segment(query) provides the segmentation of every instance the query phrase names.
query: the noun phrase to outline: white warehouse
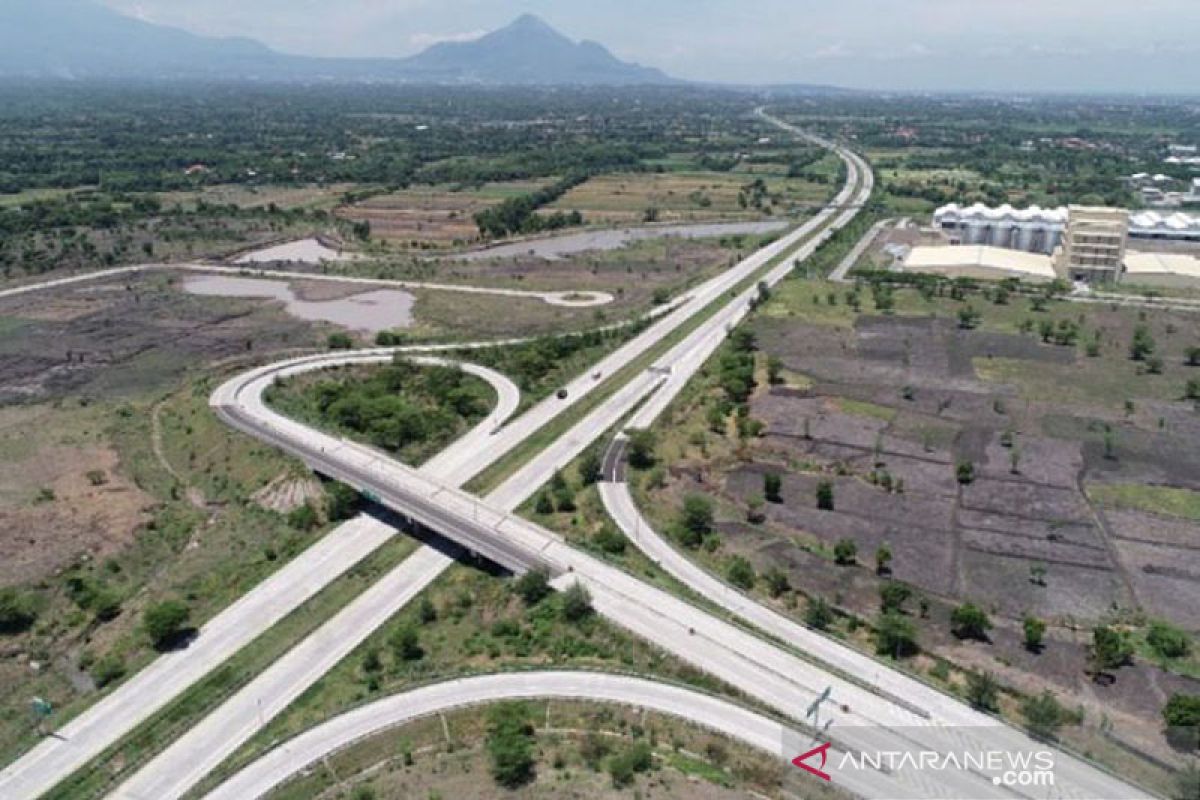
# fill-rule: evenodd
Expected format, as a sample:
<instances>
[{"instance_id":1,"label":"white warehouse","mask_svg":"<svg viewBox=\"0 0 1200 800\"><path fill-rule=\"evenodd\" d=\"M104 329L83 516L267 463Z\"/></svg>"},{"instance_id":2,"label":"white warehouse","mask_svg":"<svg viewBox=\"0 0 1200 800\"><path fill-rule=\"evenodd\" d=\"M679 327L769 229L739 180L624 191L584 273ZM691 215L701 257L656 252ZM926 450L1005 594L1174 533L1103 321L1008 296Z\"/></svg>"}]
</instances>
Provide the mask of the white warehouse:
<instances>
[{"instance_id":1,"label":"white warehouse","mask_svg":"<svg viewBox=\"0 0 1200 800\"><path fill-rule=\"evenodd\" d=\"M1062 242L1069 215L1067 208L1044 209L1036 206L1025 209L1016 209L1006 204L994 209L980 203L967 207L952 204L936 209L933 219L935 227L945 232L955 244L992 246L1051 255ZM1200 218L1182 213L1166 214L1154 211L1138 211L1129 213L1128 237L1135 240L1166 240L1200 242Z\"/></svg>"},{"instance_id":2,"label":"white warehouse","mask_svg":"<svg viewBox=\"0 0 1200 800\"><path fill-rule=\"evenodd\" d=\"M951 236L952 242L970 245L982 245L1038 253L1050 254L1060 245L1069 215L1066 208L1045 209L1035 206L1025 209L1016 209L1007 204L994 209L979 203L965 208L954 203L937 209L934 215L934 225Z\"/></svg>"}]
</instances>

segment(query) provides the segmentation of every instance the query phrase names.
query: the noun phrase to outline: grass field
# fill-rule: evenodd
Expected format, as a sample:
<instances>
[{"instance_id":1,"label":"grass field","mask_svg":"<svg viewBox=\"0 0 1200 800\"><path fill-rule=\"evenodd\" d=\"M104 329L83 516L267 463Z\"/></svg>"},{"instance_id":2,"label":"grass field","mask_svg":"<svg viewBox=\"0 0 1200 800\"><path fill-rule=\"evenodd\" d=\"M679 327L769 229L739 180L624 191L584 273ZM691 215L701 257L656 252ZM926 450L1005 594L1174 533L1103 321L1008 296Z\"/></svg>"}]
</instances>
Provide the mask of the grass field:
<instances>
[{"instance_id":1,"label":"grass field","mask_svg":"<svg viewBox=\"0 0 1200 800\"><path fill-rule=\"evenodd\" d=\"M726 219L762 219L774 214L790 213L798 207L816 205L825 201L830 186L797 179L787 179L780 173L749 174L734 172L671 172L667 173L622 173L597 176L573 189L549 207L548 210L579 210L589 224L645 222L647 209L657 210L655 221L669 222ZM746 187L757 178L762 178L766 185L767 194L760 208L740 203L738 198L747 199Z\"/></svg>"},{"instance_id":2,"label":"grass field","mask_svg":"<svg viewBox=\"0 0 1200 800\"><path fill-rule=\"evenodd\" d=\"M1087 487L1087 493L1092 500L1103 506L1112 508L1138 510L1200 522L1200 492L1175 487L1138 484L1093 484Z\"/></svg>"}]
</instances>

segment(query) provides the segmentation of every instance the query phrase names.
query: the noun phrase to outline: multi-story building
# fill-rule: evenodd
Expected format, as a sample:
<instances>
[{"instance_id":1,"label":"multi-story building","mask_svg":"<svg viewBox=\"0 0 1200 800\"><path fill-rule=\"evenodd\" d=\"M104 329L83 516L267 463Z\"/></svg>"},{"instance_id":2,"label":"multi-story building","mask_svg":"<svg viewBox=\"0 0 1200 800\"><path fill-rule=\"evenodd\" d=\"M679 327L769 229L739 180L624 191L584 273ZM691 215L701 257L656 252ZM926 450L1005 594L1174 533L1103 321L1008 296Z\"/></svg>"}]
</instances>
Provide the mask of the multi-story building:
<instances>
[{"instance_id":1,"label":"multi-story building","mask_svg":"<svg viewBox=\"0 0 1200 800\"><path fill-rule=\"evenodd\" d=\"M1126 210L1099 207L1073 206L1068 207L1068 218L1063 240L1063 249L1057 260L1056 271L1060 277L1073 281L1102 282L1117 282L1121 276L1129 230L1129 216Z\"/></svg>"}]
</instances>

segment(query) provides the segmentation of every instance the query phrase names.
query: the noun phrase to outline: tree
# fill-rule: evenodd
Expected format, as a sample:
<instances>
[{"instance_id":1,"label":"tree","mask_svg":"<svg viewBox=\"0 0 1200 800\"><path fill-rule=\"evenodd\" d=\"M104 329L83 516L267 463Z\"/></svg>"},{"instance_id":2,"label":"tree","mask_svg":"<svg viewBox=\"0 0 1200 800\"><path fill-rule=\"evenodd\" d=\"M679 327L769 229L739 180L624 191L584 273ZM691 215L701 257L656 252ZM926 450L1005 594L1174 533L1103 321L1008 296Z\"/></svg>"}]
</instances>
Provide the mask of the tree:
<instances>
[{"instance_id":1,"label":"tree","mask_svg":"<svg viewBox=\"0 0 1200 800\"><path fill-rule=\"evenodd\" d=\"M493 708L489 714L489 731L486 745L491 763L491 773L495 781L504 788L515 789L529 782L534 777L533 728L529 721L529 710L523 703L504 703Z\"/></svg>"},{"instance_id":2,"label":"tree","mask_svg":"<svg viewBox=\"0 0 1200 800\"><path fill-rule=\"evenodd\" d=\"M568 622L578 622L590 616L593 612L591 596L587 589L580 583L576 581L562 593L562 615Z\"/></svg>"},{"instance_id":3,"label":"tree","mask_svg":"<svg viewBox=\"0 0 1200 800\"><path fill-rule=\"evenodd\" d=\"M988 641L987 631L993 627L991 622L986 613L973 603L966 603L955 608L951 616L951 628L954 635L961 639L973 639L981 641Z\"/></svg>"},{"instance_id":4,"label":"tree","mask_svg":"<svg viewBox=\"0 0 1200 800\"><path fill-rule=\"evenodd\" d=\"M31 627L36 620L37 614L32 599L28 595L20 593L14 587L0 588L0 634L10 635L23 632Z\"/></svg>"},{"instance_id":5,"label":"tree","mask_svg":"<svg viewBox=\"0 0 1200 800\"><path fill-rule=\"evenodd\" d=\"M1157 655L1164 659L1179 658L1187 656L1191 649L1191 643L1187 633L1164 622L1153 622L1147 635L1147 642Z\"/></svg>"},{"instance_id":6,"label":"tree","mask_svg":"<svg viewBox=\"0 0 1200 800\"><path fill-rule=\"evenodd\" d=\"M735 586L747 591L753 588L756 581L756 573L749 561L741 556L735 556L732 560L727 571L727 579Z\"/></svg>"},{"instance_id":7,"label":"tree","mask_svg":"<svg viewBox=\"0 0 1200 800\"><path fill-rule=\"evenodd\" d=\"M181 601L170 599L152 605L143 613L143 626L156 649L165 650L177 645L187 630L191 610Z\"/></svg>"},{"instance_id":8,"label":"tree","mask_svg":"<svg viewBox=\"0 0 1200 800\"><path fill-rule=\"evenodd\" d=\"M544 568L536 568L526 572L516 581L515 590L527 606L532 606L537 604L551 593L548 574Z\"/></svg>"},{"instance_id":9,"label":"tree","mask_svg":"<svg viewBox=\"0 0 1200 800\"><path fill-rule=\"evenodd\" d=\"M1200 346L1189 346L1186 351L1186 364L1193 367L1200 366Z\"/></svg>"},{"instance_id":10,"label":"tree","mask_svg":"<svg viewBox=\"0 0 1200 800\"><path fill-rule=\"evenodd\" d=\"M418 617L421 623L427 625L437 620L438 616L438 611L432 600L427 596L422 596L418 611Z\"/></svg>"},{"instance_id":11,"label":"tree","mask_svg":"<svg viewBox=\"0 0 1200 800\"><path fill-rule=\"evenodd\" d=\"M354 345L353 339L347 334L343 332L336 332L329 335L327 341L327 345L330 350L345 350L352 349Z\"/></svg>"},{"instance_id":12,"label":"tree","mask_svg":"<svg viewBox=\"0 0 1200 800\"><path fill-rule=\"evenodd\" d=\"M809 600L805 613L805 623L816 630L825 630L834 622L835 614L831 606L821 596L813 596Z\"/></svg>"},{"instance_id":13,"label":"tree","mask_svg":"<svg viewBox=\"0 0 1200 800\"><path fill-rule=\"evenodd\" d=\"M915 655L919 650L915 625L907 618L895 612L890 612L881 615L878 620L876 628L876 649L878 654L890 656L897 659L908 656Z\"/></svg>"},{"instance_id":14,"label":"tree","mask_svg":"<svg viewBox=\"0 0 1200 800\"><path fill-rule=\"evenodd\" d=\"M891 570L890 565L893 559L893 554L889 546L886 542L879 545L875 553L875 562L877 575L890 574Z\"/></svg>"},{"instance_id":15,"label":"tree","mask_svg":"<svg viewBox=\"0 0 1200 800\"><path fill-rule=\"evenodd\" d=\"M348 485L336 481L327 485L325 489L328 500L327 514L331 521L338 521L348 519L355 515L358 511L362 498L359 492Z\"/></svg>"},{"instance_id":16,"label":"tree","mask_svg":"<svg viewBox=\"0 0 1200 800\"><path fill-rule=\"evenodd\" d=\"M602 476L602 462L600 452L596 449L591 447L583 456L579 464L579 472L580 478L584 486L589 486L598 482Z\"/></svg>"},{"instance_id":17,"label":"tree","mask_svg":"<svg viewBox=\"0 0 1200 800\"><path fill-rule=\"evenodd\" d=\"M880 587L881 610L885 613L892 612L901 612L905 603L912 597L912 590L904 584L894 581L889 581Z\"/></svg>"},{"instance_id":18,"label":"tree","mask_svg":"<svg viewBox=\"0 0 1200 800\"><path fill-rule=\"evenodd\" d=\"M1041 695L1037 695L1027 698L1022 705L1022 713L1026 721L1027 729L1036 737L1044 739L1053 739L1068 716L1066 711L1049 691L1044 691Z\"/></svg>"},{"instance_id":19,"label":"tree","mask_svg":"<svg viewBox=\"0 0 1200 800\"><path fill-rule=\"evenodd\" d=\"M1026 615L1023 621L1024 641L1024 645L1026 649L1032 652L1040 652L1043 647L1044 635L1047 627L1045 622L1031 615Z\"/></svg>"},{"instance_id":20,"label":"tree","mask_svg":"<svg viewBox=\"0 0 1200 800\"><path fill-rule=\"evenodd\" d=\"M964 485L968 485L974 482L976 475L975 465L971 461L966 460L959 461L956 467L956 478L959 484Z\"/></svg>"},{"instance_id":21,"label":"tree","mask_svg":"<svg viewBox=\"0 0 1200 800\"><path fill-rule=\"evenodd\" d=\"M781 503L782 478L778 473L768 472L763 474L764 492L764 497L768 502L777 503Z\"/></svg>"},{"instance_id":22,"label":"tree","mask_svg":"<svg viewBox=\"0 0 1200 800\"><path fill-rule=\"evenodd\" d=\"M836 542L834 548L834 554L835 562L839 565L850 565L855 563L857 554L857 545L853 540L844 538Z\"/></svg>"},{"instance_id":23,"label":"tree","mask_svg":"<svg viewBox=\"0 0 1200 800\"><path fill-rule=\"evenodd\" d=\"M834 511L834 493L833 484L827 480L822 480L817 484L816 491L816 501L818 509L826 511Z\"/></svg>"},{"instance_id":24,"label":"tree","mask_svg":"<svg viewBox=\"0 0 1200 800\"><path fill-rule=\"evenodd\" d=\"M628 437L628 464L636 469L647 469L653 466L656 461L655 453L656 437L652 431L644 429L639 429L629 432Z\"/></svg>"},{"instance_id":25,"label":"tree","mask_svg":"<svg viewBox=\"0 0 1200 800\"><path fill-rule=\"evenodd\" d=\"M999 699L1000 685L992 673L988 672L969 674L966 687L966 698L971 705L981 711L995 712L999 711Z\"/></svg>"},{"instance_id":26,"label":"tree","mask_svg":"<svg viewBox=\"0 0 1200 800\"><path fill-rule=\"evenodd\" d=\"M1133 652L1132 646L1125 635L1107 626L1099 626L1093 630L1093 639L1090 651L1090 664L1094 674L1098 675L1122 667L1131 659Z\"/></svg>"},{"instance_id":27,"label":"tree","mask_svg":"<svg viewBox=\"0 0 1200 800\"><path fill-rule=\"evenodd\" d=\"M1200 695L1175 693L1162 708L1162 716L1167 727L1167 737L1173 746L1186 751L1193 751L1200 748Z\"/></svg>"},{"instance_id":28,"label":"tree","mask_svg":"<svg viewBox=\"0 0 1200 800\"><path fill-rule=\"evenodd\" d=\"M712 530L714 522L714 513L711 501L704 495L693 494L685 497L679 523L681 534L680 538L685 546L692 547L697 547Z\"/></svg>"},{"instance_id":29,"label":"tree","mask_svg":"<svg viewBox=\"0 0 1200 800\"><path fill-rule=\"evenodd\" d=\"M397 659L409 662L421 660L425 656L425 651L421 645L418 631L413 625L403 625L391 635L390 644Z\"/></svg>"},{"instance_id":30,"label":"tree","mask_svg":"<svg viewBox=\"0 0 1200 800\"><path fill-rule=\"evenodd\" d=\"M535 512L540 515L546 515L553 514L555 510L554 504L548 491L544 490L538 493L535 502Z\"/></svg>"},{"instance_id":31,"label":"tree","mask_svg":"<svg viewBox=\"0 0 1200 800\"><path fill-rule=\"evenodd\" d=\"M976 328L979 324L981 317L980 313L969 304L958 311L958 327L965 330L970 330Z\"/></svg>"}]
</instances>

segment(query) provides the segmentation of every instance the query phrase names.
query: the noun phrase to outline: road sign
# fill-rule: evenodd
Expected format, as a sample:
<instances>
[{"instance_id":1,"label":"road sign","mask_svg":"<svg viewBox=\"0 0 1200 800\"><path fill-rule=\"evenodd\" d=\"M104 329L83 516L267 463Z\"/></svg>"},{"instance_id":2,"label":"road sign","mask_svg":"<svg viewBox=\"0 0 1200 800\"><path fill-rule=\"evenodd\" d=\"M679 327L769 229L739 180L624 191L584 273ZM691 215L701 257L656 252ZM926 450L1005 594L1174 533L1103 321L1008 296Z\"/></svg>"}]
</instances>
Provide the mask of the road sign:
<instances>
[{"instance_id":1,"label":"road sign","mask_svg":"<svg viewBox=\"0 0 1200 800\"><path fill-rule=\"evenodd\" d=\"M53 713L53 707L51 703L40 697L34 697L31 704L33 712L38 718L43 719L49 716Z\"/></svg>"}]
</instances>

